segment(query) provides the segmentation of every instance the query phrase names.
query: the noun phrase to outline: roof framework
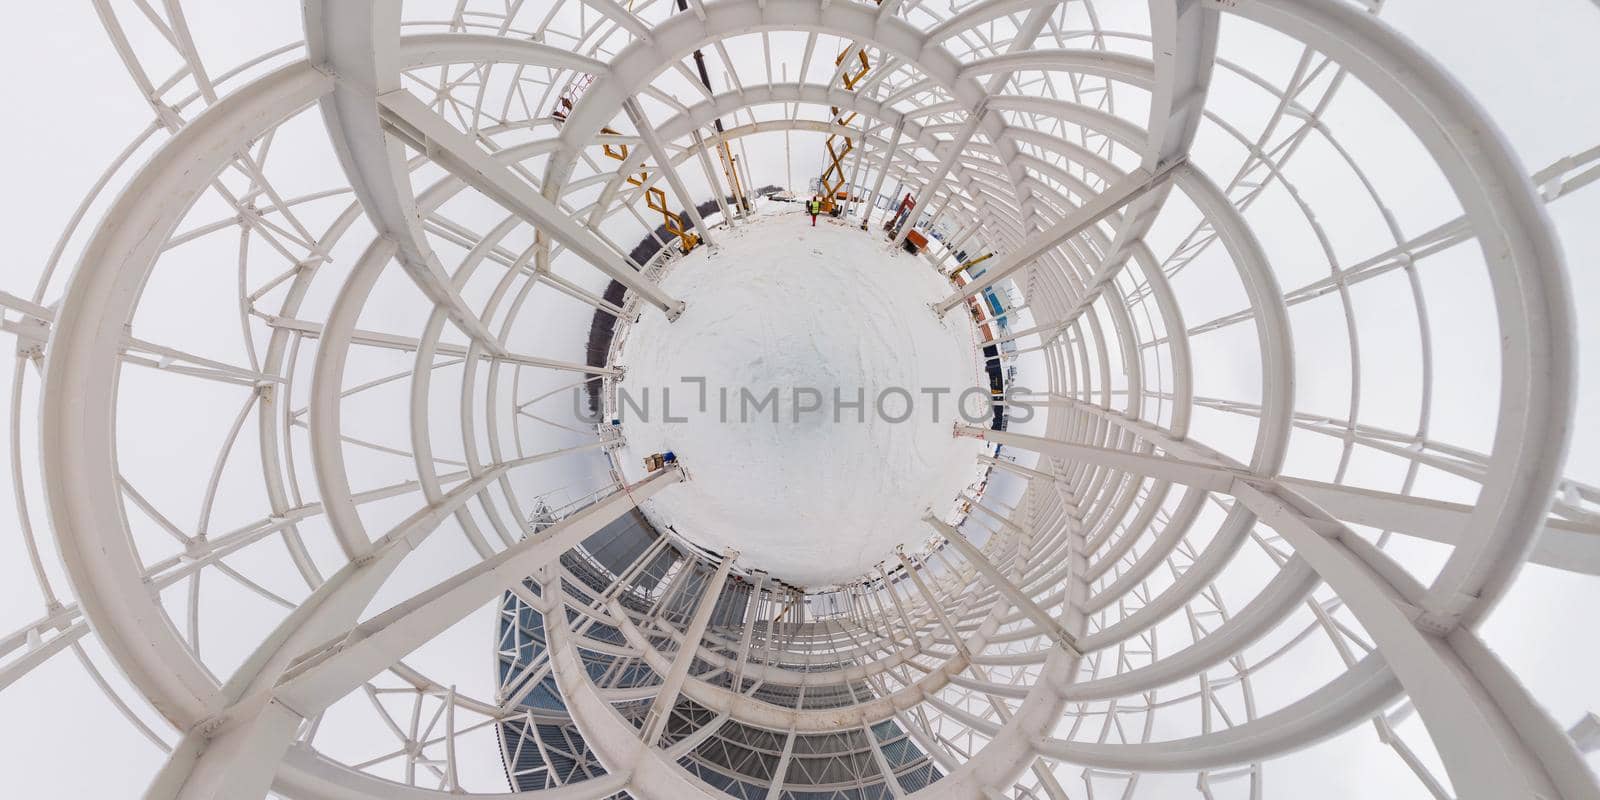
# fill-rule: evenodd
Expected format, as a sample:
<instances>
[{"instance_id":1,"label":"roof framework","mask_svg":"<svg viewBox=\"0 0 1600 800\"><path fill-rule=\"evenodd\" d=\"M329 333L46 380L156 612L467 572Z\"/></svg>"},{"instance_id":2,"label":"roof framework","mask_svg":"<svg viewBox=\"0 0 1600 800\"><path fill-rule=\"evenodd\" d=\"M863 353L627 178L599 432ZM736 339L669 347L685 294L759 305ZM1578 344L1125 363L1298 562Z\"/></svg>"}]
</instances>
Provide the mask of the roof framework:
<instances>
[{"instance_id":1,"label":"roof framework","mask_svg":"<svg viewBox=\"0 0 1600 800\"><path fill-rule=\"evenodd\" d=\"M42 616L0 640L0 690L73 652L126 720L166 754L148 797L434 798L460 792L528 798L840 797L1105 797L1181 783L1207 797L1260 796L1272 762L1368 725L1404 774L1396 792L1467 798L1600 798L1584 755L1479 633L1525 562L1600 575L1600 489L1562 476L1576 411L1576 324L1563 253L1546 207L1600 177L1600 146L1529 172L1485 112L1449 73L1367 7L1335 0L1152 0L1137 25L1106 26L1098 3L805 0L462 2L442 17L378 2L304 1L304 40L222 71L203 63L177 2L140 9L153 41L129 34L138 13L97 2L101 20L154 116L83 200L34 288L0 294L5 328L18 342L9 420L20 530L44 603ZM929 527L933 543L847 585L805 592L667 536L617 562L580 546L683 477L672 468L630 487L602 468L605 438L553 421L540 404L617 371L582 362L544 320L550 312L677 315L686 303L656 286L674 248L635 263L631 245L657 233L638 208L658 181L684 206L707 151L779 133L850 135L860 187L902 183L957 237L996 252L983 286L1009 280L1032 320L1007 335L1036 363L1035 392L1011 399L1043 420L1037 432L961 430L1000 446L990 465L1027 486L1012 508L972 497L973 525ZM1436 352L1425 266L1448 257L1483 276L1498 373L1484 446L1434 435ZM1451 200L1431 226L1411 225L1336 125L1335 96L1359 89L1392 115ZM493 693L477 697L409 661L463 620L490 605L497 611ZM1401 307L1419 360L1402 390L1362 381L1371 288ZM161 278L175 263L236 258L235 306L181 328L160 322L181 287ZM1296 388L1316 379L1296 310L1316 306L1343 328L1348 392L1336 405L1302 406ZM1218 49L1223 30L1242 25L1294 48L1289 74L1262 74ZM152 464L192 462L201 488L195 522L154 494ZM222 647L201 642L206 616L242 595L269 620ZM170 452L181 396L225 415L201 452ZM467 543L472 561L419 584L406 571L443 538ZM353 704L390 750L351 758L331 742ZM1298 159L1320 158L1357 188L1331 201L1301 183ZM1212 397L1219 342L1250 366L1250 391ZM463 751L493 742L507 782L468 786ZM1325 222L1339 213L1378 219L1375 247L1352 251ZM1268 226L1286 218L1311 232L1292 269ZM1248 116L1211 96L1222 81L1247 87L1264 113ZM1226 282L1233 306L1196 301L1195 280ZM698 49L723 73L712 90L685 66ZM576 80L587 86L559 126L549 109ZM1242 154L1224 169L1200 152L1204 136ZM875 68L850 89L840 79L859 49ZM295 162L311 150L336 167L310 181ZM401 295L426 311L399 319L383 311ZM1440 555L1420 567L1403 549L1424 540ZM1375 458L1390 470L1382 489L1361 470ZM263 580L270 557L299 583ZM1371 421L1398 403L1409 426ZM599 155L603 144L631 145L621 163ZM603 296L611 279L630 290L620 303ZM1302 468L1318 447L1331 469ZM208 340L242 341L228 358ZM402 436L372 434L383 415Z\"/></svg>"}]
</instances>

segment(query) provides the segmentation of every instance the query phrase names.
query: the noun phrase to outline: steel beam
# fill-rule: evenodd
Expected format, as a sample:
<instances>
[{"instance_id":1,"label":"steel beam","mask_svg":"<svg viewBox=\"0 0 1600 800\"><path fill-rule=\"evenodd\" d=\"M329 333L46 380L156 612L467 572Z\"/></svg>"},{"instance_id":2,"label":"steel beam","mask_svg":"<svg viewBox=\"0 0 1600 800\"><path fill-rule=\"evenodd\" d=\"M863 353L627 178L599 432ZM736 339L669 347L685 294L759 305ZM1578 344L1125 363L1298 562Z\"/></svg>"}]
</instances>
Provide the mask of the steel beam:
<instances>
[{"instance_id":1,"label":"steel beam","mask_svg":"<svg viewBox=\"0 0 1600 800\"><path fill-rule=\"evenodd\" d=\"M335 79L334 89L320 100L323 117L341 163L362 208L382 236L394 242L394 256L432 303L445 309L454 325L497 354L505 349L453 287L423 229L402 150L395 146L383 130L377 96L386 92L400 92L402 62L400 55L400 8L397 4L359 0L336 2L305 0L303 10L307 33L308 61Z\"/></svg>"},{"instance_id":2,"label":"steel beam","mask_svg":"<svg viewBox=\"0 0 1600 800\"><path fill-rule=\"evenodd\" d=\"M1600 787L1570 741L1515 681L1505 686L1505 670L1470 631L1459 628L1443 636L1426 631L1427 619L1418 617L1416 605L1424 591L1402 571L1394 568L1388 557L1331 519L1268 486L1240 480L1234 494L1266 524L1278 531L1336 592L1370 635L1421 716L1461 798L1600 798ZM1478 675L1492 673L1498 683L1485 683Z\"/></svg>"},{"instance_id":3,"label":"steel beam","mask_svg":"<svg viewBox=\"0 0 1600 800\"><path fill-rule=\"evenodd\" d=\"M1075 639L1059 622L1009 579L974 545L958 530L931 516L927 516L923 519L948 542L961 552L964 558L997 590L1015 607L1035 623L1041 632L1075 657L1081 657L1082 653L1078 650Z\"/></svg>"},{"instance_id":4,"label":"steel beam","mask_svg":"<svg viewBox=\"0 0 1600 800\"><path fill-rule=\"evenodd\" d=\"M1055 225L1030 237L1017 247L1001 256L997 256L981 277L970 282L949 297L935 305L936 312L941 316L971 297L1009 277L1017 271L1032 264L1037 258L1099 222L1136 198L1164 184L1173 170L1184 162L1180 160L1160 165L1154 170L1139 169L1107 187L1103 192L1090 198Z\"/></svg>"},{"instance_id":5,"label":"steel beam","mask_svg":"<svg viewBox=\"0 0 1600 800\"><path fill-rule=\"evenodd\" d=\"M637 99L631 98L624 103L624 109L636 129L645 148L657 165L656 169L666 178L679 202L699 232L701 239L709 246L715 246L709 227L704 221L690 193L679 175L656 130L638 103Z\"/></svg>"},{"instance_id":6,"label":"steel beam","mask_svg":"<svg viewBox=\"0 0 1600 800\"><path fill-rule=\"evenodd\" d=\"M553 524L548 528L460 572L300 656L286 672L274 691L276 701L308 719L415 649L435 638L468 614L475 611L656 494L681 480L676 468L655 473L636 484Z\"/></svg>"},{"instance_id":7,"label":"steel beam","mask_svg":"<svg viewBox=\"0 0 1600 800\"><path fill-rule=\"evenodd\" d=\"M568 250L666 313L673 321L684 311L684 303L671 297L629 264L589 230L574 222L571 216L546 198L520 177L479 148L472 138L460 132L407 91L396 89L379 97L380 114L387 130L398 135L441 167L565 246Z\"/></svg>"},{"instance_id":8,"label":"steel beam","mask_svg":"<svg viewBox=\"0 0 1600 800\"><path fill-rule=\"evenodd\" d=\"M264 798L300 724L433 636L441 620L446 627L460 616L429 621L430 594L417 595L401 606L359 628L351 627L401 561L433 532L441 521L500 476L498 469L453 489L441 503L419 511L375 544L370 558L348 564L286 618L223 690L221 699L227 706L186 735L153 782L146 798ZM597 530L633 504L621 493L569 528L579 531L598 520ZM519 553L555 558L568 547L536 546L541 542L564 541L559 532L502 554L504 561L516 558ZM442 586L444 604L462 595L448 593L456 577ZM480 607L508 584L502 584L462 614ZM471 574L496 565L491 559L462 574ZM671 484L667 481L654 481L652 492ZM511 583L524 579L532 569L523 569ZM347 641L354 646L348 656L342 651ZM415 606L419 615L406 615ZM482 582L472 587L484 591Z\"/></svg>"},{"instance_id":9,"label":"steel beam","mask_svg":"<svg viewBox=\"0 0 1600 800\"><path fill-rule=\"evenodd\" d=\"M720 564L706 583L670 670L664 676L642 726L643 741L653 748L665 730L672 711L691 667L737 554L731 551L723 554Z\"/></svg>"},{"instance_id":10,"label":"steel beam","mask_svg":"<svg viewBox=\"0 0 1600 800\"><path fill-rule=\"evenodd\" d=\"M690 133L693 144L692 149L695 156L700 162L715 201L723 215L723 224L731 230L735 224L735 218L732 210L728 205L725 192L715 169L711 162L707 146L701 131L699 127L695 127Z\"/></svg>"}]
</instances>

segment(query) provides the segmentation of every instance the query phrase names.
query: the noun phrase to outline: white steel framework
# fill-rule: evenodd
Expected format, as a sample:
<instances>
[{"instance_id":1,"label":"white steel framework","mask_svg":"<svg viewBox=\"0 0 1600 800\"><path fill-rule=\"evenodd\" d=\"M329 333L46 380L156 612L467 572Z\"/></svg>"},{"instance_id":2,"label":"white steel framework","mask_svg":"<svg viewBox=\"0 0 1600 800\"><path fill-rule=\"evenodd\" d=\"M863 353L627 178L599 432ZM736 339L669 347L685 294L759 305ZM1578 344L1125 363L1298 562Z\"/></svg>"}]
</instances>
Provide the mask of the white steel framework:
<instances>
[{"instance_id":1,"label":"white steel framework","mask_svg":"<svg viewBox=\"0 0 1600 800\"><path fill-rule=\"evenodd\" d=\"M78 206L34 283L0 293L4 329L17 343L8 414L16 531L41 604L0 639L0 692L74 657L108 703L162 755L147 798L671 798L1304 797L1351 752L1379 752L1366 795L1599 800L1591 733L1563 706L1559 723L1483 631L1529 568L1600 576L1600 489L1564 472L1569 446L1596 431L1578 384L1580 324L1553 209L1600 178L1600 142L1531 170L1487 110L1430 54L1386 22L1382 1L1330 0L830 0L460 0L439 10L392 0L303 0L303 41L228 64L202 59L180 2L92 3L152 116ZM693 474L673 467L629 485L607 460L616 431L568 422L556 406L588 388L606 410L623 375L612 360L639 314L684 312L658 281L681 255L637 208L661 182L710 249L730 226L752 225L744 192L782 173L769 139L850 137L850 227L895 247L917 229L942 242L927 262L959 278L930 313L984 324L991 358L1033 389L996 399L1005 415L1032 409L1034 428L957 426L952 435L983 438L991 483L1018 486L1016 502L971 493L960 529L930 517L928 542L841 586L799 587L639 522L635 507ZM1419 218L1347 127L1380 118L1437 191ZM430 648L461 622L493 618L492 686L429 670ZM1430 308L1489 332L1478 363L1449 358ZM198 264L234 271L221 303L181 277ZM1551 652L1592 673L1593 621ZM1435 430L1469 400L1486 407L1478 437ZM1230 35L1290 53L1277 72L1225 46ZM573 343L592 316L617 333L599 359ZM1484 301L1459 311L1443 270L1472 274ZM1479 397L1443 396L1455 372L1490 371ZM1407 368L1375 373L1391 336L1416 356ZM899 229L881 229L905 195L916 203ZM504 769L485 780L469 763L484 752ZM871 72L844 85L857 53L870 53Z\"/></svg>"}]
</instances>

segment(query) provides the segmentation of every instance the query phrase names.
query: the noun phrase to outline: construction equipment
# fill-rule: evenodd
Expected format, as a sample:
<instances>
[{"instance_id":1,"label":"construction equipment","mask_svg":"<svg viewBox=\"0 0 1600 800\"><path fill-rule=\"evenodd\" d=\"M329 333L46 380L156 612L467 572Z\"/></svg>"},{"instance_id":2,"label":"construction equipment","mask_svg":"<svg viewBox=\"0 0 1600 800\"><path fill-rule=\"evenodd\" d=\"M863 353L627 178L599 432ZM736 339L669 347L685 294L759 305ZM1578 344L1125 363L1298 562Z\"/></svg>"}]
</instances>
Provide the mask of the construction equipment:
<instances>
[{"instance_id":1,"label":"construction equipment","mask_svg":"<svg viewBox=\"0 0 1600 800\"><path fill-rule=\"evenodd\" d=\"M719 159L723 166L724 173L729 181L729 187L738 205L747 213L752 209L738 172L737 157L733 155L725 138L719 145ZM720 120L718 120L719 126L720 135Z\"/></svg>"},{"instance_id":2,"label":"construction equipment","mask_svg":"<svg viewBox=\"0 0 1600 800\"><path fill-rule=\"evenodd\" d=\"M699 236L685 227L681 216L673 212L667 207L665 191L657 186L645 190L647 208L661 215L664 228L678 239L682 252L687 253L699 243ZM741 210L748 213L750 205L739 177L737 161L723 136L723 128L720 118L713 122L718 135L718 154L728 186ZM559 127L564 123L577 102L593 82L594 74L581 74L573 79L557 98L551 116ZM627 161L629 151L627 146L604 143L603 150L606 156L621 161ZM702 51L696 48L694 55L700 79L709 92L711 86ZM628 184L643 187L649 180L650 172L641 165L640 172L627 178ZM678 11L687 11L686 0L677 0ZM618 131L608 127L602 129L602 133L618 135Z\"/></svg>"},{"instance_id":3,"label":"construction equipment","mask_svg":"<svg viewBox=\"0 0 1600 800\"><path fill-rule=\"evenodd\" d=\"M699 236L685 228L682 217L668 208L664 189L652 185L644 191L647 208L661 215L665 229L678 239L681 251L687 254L699 243ZM558 126L564 124L575 105L594 80L594 75L585 73L574 78L558 97L551 115ZM605 155L616 160L626 162L629 152L627 145L614 145L608 142L601 145ZM641 165L638 175L629 175L626 180L631 185L643 188L649 180L650 173ZM603 134L620 135L614 128L602 128Z\"/></svg>"},{"instance_id":4,"label":"construction equipment","mask_svg":"<svg viewBox=\"0 0 1600 800\"><path fill-rule=\"evenodd\" d=\"M834 214L837 200L846 199L848 195L843 189L848 180L843 161L855 149L851 137L830 133L825 143L829 160L820 180L823 200L823 213ZM846 89L853 91L856 85L870 70L870 62L864 48L856 48L860 68L841 76ZM841 117L839 107L830 107L832 120L847 127L858 116L854 111L847 116ZM835 67L843 64L848 49L839 54L835 61ZM840 138L844 140L842 150L838 144Z\"/></svg>"},{"instance_id":5,"label":"construction equipment","mask_svg":"<svg viewBox=\"0 0 1600 800\"><path fill-rule=\"evenodd\" d=\"M699 241L699 236L686 229L681 216L669 210L666 203L665 191L658 186L652 186L645 190L647 208L662 215L664 222L664 226L669 233L678 238L682 252L687 254ZM615 145L608 142L601 145L605 155L616 160L626 161L629 153L628 146L619 144ZM642 168L637 175L631 175L625 180L631 185L644 187L649 178L649 173ZM602 129L602 133L617 135L619 131L607 127Z\"/></svg>"},{"instance_id":6,"label":"construction equipment","mask_svg":"<svg viewBox=\"0 0 1600 800\"><path fill-rule=\"evenodd\" d=\"M989 252L969 261L961 262L959 269L970 269L980 263L992 257L995 253Z\"/></svg>"},{"instance_id":7,"label":"construction equipment","mask_svg":"<svg viewBox=\"0 0 1600 800\"><path fill-rule=\"evenodd\" d=\"M883 230L892 232L898 229L902 219L906 218L915 206L915 200L910 193L906 193L895 213L884 223Z\"/></svg>"}]
</instances>

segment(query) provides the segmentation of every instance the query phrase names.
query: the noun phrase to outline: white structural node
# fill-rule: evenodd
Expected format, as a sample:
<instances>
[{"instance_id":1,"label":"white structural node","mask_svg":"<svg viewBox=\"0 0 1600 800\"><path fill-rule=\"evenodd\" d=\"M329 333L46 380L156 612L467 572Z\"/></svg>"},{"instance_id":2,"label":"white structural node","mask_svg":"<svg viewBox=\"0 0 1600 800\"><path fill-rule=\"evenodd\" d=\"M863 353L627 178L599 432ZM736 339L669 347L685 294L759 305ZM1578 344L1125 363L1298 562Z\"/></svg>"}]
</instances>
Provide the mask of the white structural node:
<instances>
[{"instance_id":1,"label":"white structural node","mask_svg":"<svg viewBox=\"0 0 1600 800\"><path fill-rule=\"evenodd\" d=\"M1386 797L1599 800L1600 390L1598 259L1600 14L1592 4L1392 4L1376 0L305 0L299 5L92 0L92 12L16 25L28 88L9 106L37 130L11 148L14 251L0 280L0 327L16 344L8 391L11 511L0 575L0 742L17 796L351 800L469 795L526 800ZM73 71L43 30L110 38Z\"/></svg>"}]
</instances>

